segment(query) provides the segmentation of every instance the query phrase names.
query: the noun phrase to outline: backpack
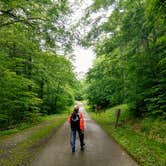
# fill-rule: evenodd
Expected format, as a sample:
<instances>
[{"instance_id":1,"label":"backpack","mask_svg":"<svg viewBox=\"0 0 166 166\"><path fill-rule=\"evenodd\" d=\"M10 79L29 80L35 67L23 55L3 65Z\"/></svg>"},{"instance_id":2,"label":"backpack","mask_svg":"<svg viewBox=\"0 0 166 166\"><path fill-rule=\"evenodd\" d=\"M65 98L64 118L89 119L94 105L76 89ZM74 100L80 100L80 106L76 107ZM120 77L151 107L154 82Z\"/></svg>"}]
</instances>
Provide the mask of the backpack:
<instances>
[{"instance_id":1,"label":"backpack","mask_svg":"<svg viewBox=\"0 0 166 166\"><path fill-rule=\"evenodd\" d=\"M71 129L72 129L76 130L80 128L80 118L78 114L79 113L74 113L76 112L72 113L71 118Z\"/></svg>"}]
</instances>

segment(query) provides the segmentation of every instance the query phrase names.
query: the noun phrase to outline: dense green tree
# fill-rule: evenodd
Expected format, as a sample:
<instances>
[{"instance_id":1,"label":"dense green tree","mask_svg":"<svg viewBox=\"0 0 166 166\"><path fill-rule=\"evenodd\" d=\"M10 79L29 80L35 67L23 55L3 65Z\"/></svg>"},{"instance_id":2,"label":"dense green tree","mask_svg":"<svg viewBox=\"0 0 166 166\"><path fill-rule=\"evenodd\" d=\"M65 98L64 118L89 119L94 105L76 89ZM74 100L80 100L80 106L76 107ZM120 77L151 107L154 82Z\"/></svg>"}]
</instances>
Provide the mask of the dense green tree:
<instances>
[{"instance_id":1,"label":"dense green tree","mask_svg":"<svg viewBox=\"0 0 166 166\"><path fill-rule=\"evenodd\" d=\"M63 20L68 11L67 1L53 1L45 0L41 1L11 0L8 1L4 0L0 2L0 76L0 128L4 128L11 127L22 122L30 122L35 121L37 117L43 114L51 114L56 113L62 109L73 104L74 98L74 89L76 82L76 80L71 63L64 55L57 55L57 43L61 41L63 45L67 45L70 43L64 42L65 38L69 38L70 35L59 22Z\"/></svg>"},{"instance_id":2,"label":"dense green tree","mask_svg":"<svg viewBox=\"0 0 166 166\"><path fill-rule=\"evenodd\" d=\"M148 115L156 115L160 116L165 115L164 111L166 106L166 93L165 60L166 56L165 47L166 43L165 32L165 21L164 6L166 5L164 1L154 0L149 1L127 0L121 0L114 3L114 9L107 22L106 22L99 27L101 33L109 33L109 36L98 40L96 44L96 52L99 62L94 64L93 68L89 72L87 76L87 81L89 85L87 89L89 102L93 104L98 104L102 105L103 101L105 106L112 104L129 103L131 111L137 116ZM105 1L95 1L95 6L97 2L100 7L108 7ZM92 31L87 36L94 36ZM104 90L107 89L107 92Z\"/></svg>"}]
</instances>

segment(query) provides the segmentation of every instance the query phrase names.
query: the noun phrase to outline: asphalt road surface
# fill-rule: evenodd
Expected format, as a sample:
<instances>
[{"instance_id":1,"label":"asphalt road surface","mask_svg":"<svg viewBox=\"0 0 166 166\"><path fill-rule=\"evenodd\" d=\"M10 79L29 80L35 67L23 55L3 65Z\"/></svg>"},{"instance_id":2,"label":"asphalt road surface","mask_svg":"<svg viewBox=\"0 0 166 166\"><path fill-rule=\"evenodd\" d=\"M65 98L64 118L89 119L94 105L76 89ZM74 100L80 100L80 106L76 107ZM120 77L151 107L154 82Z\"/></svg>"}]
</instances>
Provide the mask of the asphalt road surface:
<instances>
[{"instance_id":1,"label":"asphalt road surface","mask_svg":"<svg viewBox=\"0 0 166 166\"><path fill-rule=\"evenodd\" d=\"M76 151L73 155L71 152L70 141L70 128L68 123L67 122L61 127L47 144L44 149L40 152L36 158L31 164L31 166L138 166L138 165L123 149L104 132L102 128L91 119L81 103L79 103L80 107L80 111L83 113L85 121L85 142L86 146L84 151L80 150L78 135L77 133L76 147Z\"/></svg>"}]
</instances>

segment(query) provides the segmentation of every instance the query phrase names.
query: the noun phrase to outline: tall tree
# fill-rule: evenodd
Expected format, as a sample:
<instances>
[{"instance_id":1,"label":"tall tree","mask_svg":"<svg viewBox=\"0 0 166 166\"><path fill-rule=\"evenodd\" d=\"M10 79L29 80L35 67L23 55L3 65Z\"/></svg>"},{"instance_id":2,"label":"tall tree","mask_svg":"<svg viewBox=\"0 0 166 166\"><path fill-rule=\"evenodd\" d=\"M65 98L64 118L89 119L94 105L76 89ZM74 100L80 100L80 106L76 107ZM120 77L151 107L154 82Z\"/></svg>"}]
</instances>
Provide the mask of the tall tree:
<instances>
[{"instance_id":1,"label":"tall tree","mask_svg":"<svg viewBox=\"0 0 166 166\"><path fill-rule=\"evenodd\" d=\"M108 95L109 104L115 103L114 104L126 102L130 104L130 107L134 114L138 116L147 115L152 115L152 114L160 116L165 115L164 112L166 106L165 99L166 95L165 90L165 56L166 58L165 49L165 19L163 7L165 6L165 2L154 0L156 1L121 0L116 2L116 5L113 5L114 9L107 22L106 22L99 27L101 33L109 33L105 38L99 39L96 45L96 49L97 59L103 59L101 63L95 64L88 74L88 79L89 87L88 94L89 98L95 90L95 96L100 96L100 103L104 101L106 96ZM103 84L106 89L108 85L108 91L103 97L104 91L101 91ZM97 2L101 6L105 5L105 1L95 1L95 6ZM91 98L90 101L96 102L96 99ZM104 65L105 70L101 69ZM93 30L89 35L93 34ZM98 73L97 77L94 76ZM107 80L113 80L111 82ZM102 81L102 84L98 84ZM108 66L108 62L110 62ZM113 91L109 90L113 89Z\"/></svg>"},{"instance_id":2,"label":"tall tree","mask_svg":"<svg viewBox=\"0 0 166 166\"><path fill-rule=\"evenodd\" d=\"M63 21L68 11L68 3L66 0L60 1L56 1L44 0L40 1L14 0L10 1L2 0L0 4L0 60L0 124L1 128L7 128L22 122L28 122L35 121L38 116L42 114L49 114L56 113L63 108L72 104L74 99L74 94L73 90L76 79L72 67L71 62L63 55L57 55L57 43L61 42L65 45L69 43L64 43L65 38L69 38L70 34L66 30L61 22Z\"/></svg>"}]
</instances>

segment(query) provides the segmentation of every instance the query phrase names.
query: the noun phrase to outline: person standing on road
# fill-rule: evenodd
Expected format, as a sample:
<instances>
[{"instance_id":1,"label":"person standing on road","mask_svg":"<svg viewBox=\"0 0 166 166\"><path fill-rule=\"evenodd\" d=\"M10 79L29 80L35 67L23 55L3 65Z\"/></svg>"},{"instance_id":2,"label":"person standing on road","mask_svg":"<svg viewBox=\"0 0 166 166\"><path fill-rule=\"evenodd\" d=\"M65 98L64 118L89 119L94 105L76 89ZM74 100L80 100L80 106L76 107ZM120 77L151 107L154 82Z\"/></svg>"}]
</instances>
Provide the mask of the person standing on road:
<instances>
[{"instance_id":1,"label":"person standing on road","mask_svg":"<svg viewBox=\"0 0 166 166\"><path fill-rule=\"evenodd\" d=\"M73 107L75 108L74 109L72 113L68 118L68 122L70 123L71 129L71 146L73 154L75 151L76 133L77 132L78 132L80 141L81 150L84 150L84 144L85 146L84 139L84 122L83 115L80 111L79 113L79 106L77 105Z\"/></svg>"}]
</instances>

